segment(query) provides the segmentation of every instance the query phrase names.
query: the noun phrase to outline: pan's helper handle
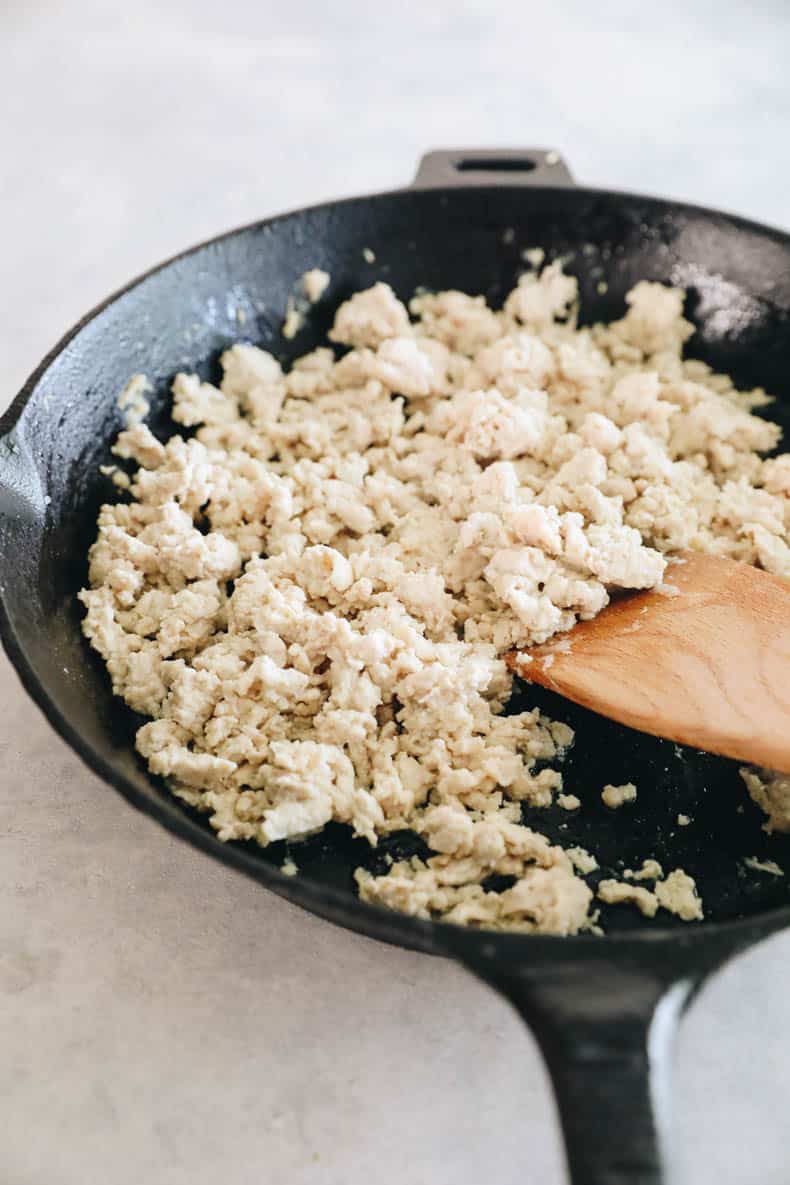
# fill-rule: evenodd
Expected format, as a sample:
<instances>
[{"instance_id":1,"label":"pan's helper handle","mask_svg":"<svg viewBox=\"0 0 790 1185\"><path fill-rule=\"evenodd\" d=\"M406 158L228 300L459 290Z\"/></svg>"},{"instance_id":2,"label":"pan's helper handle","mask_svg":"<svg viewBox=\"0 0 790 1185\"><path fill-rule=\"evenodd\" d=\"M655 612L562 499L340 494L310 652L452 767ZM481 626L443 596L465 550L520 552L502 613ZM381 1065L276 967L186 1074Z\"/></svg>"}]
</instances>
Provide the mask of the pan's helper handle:
<instances>
[{"instance_id":1,"label":"pan's helper handle","mask_svg":"<svg viewBox=\"0 0 790 1185\"><path fill-rule=\"evenodd\" d=\"M533 965L516 962L510 966L498 957L490 962L462 956L468 966L507 997L530 1026L540 1046L552 1080L565 1143L571 1185L669 1185L667 1161L669 1105L669 1074L673 1040L682 1011L698 981L691 978L668 979L636 965L622 966L619 959L565 959L548 966L538 958Z\"/></svg>"},{"instance_id":2,"label":"pan's helper handle","mask_svg":"<svg viewBox=\"0 0 790 1185\"><path fill-rule=\"evenodd\" d=\"M479 186L523 186L572 187L575 182L561 155L553 149L445 149L428 152L421 159L412 187L416 189Z\"/></svg>"}]
</instances>

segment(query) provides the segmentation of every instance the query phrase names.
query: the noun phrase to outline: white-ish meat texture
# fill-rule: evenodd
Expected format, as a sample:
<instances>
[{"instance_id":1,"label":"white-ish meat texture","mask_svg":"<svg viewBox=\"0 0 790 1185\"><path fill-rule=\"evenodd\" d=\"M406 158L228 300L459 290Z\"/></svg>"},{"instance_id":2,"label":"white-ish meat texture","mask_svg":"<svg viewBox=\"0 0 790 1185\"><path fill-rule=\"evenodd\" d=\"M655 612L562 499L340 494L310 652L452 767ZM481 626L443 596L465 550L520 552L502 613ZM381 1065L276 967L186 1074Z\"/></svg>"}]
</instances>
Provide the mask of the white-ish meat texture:
<instances>
[{"instance_id":1,"label":"white-ish meat texture","mask_svg":"<svg viewBox=\"0 0 790 1185\"><path fill-rule=\"evenodd\" d=\"M790 833L790 775L758 767L744 767L739 771L752 800L763 810L767 817L764 829L767 833L778 832Z\"/></svg>"},{"instance_id":2,"label":"white-ish meat texture","mask_svg":"<svg viewBox=\"0 0 790 1185\"><path fill-rule=\"evenodd\" d=\"M322 346L284 372L273 356L247 343L226 351L219 387L181 373L173 384L173 418L194 431L160 443L141 420L144 382L138 375L125 398L134 413L115 446L129 500L102 508L90 557L90 587L82 592L85 633L106 663L115 693L148 719L137 734L138 751L179 797L205 812L222 839L296 840L337 819L371 842L404 827L419 833L432 855L394 864L384 876L358 872L360 894L369 901L470 925L570 934L592 926L592 893L577 871L593 867L522 824L521 805L548 806L563 787L556 764L573 733L533 711L503 716L511 686L504 653L545 640L602 610L612 590L659 585L668 553L684 546L726 555L790 576L788 458L761 459L778 441L779 428L750 414L763 392L738 393L727 378L681 356L690 327L682 318L682 294L655 284L637 284L622 320L581 330L575 326L576 283L554 264L522 279L499 312L460 291L419 295L407 309L385 283L356 294L338 309L330 340L351 348L340 358ZM492 875L512 878L503 892L486 885Z\"/></svg>"}]
</instances>

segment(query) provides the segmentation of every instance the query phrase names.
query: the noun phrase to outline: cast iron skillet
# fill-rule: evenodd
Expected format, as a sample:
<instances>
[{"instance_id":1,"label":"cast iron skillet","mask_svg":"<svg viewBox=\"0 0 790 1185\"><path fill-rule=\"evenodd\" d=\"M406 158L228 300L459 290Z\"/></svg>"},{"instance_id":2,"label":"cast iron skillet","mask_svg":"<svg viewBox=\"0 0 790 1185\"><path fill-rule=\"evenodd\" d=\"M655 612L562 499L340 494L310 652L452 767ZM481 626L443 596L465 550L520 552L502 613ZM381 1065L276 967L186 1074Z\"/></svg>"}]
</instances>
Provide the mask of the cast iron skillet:
<instances>
[{"instance_id":1,"label":"cast iron skillet","mask_svg":"<svg viewBox=\"0 0 790 1185\"><path fill-rule=\"evenodd\" d=\"M98 469L120 424L115 398L130 376L144 370L160 391L153 427L168 431L165 386L179 368L214 374L218 354L235 339L252 340L289 359L317 344L340 299L382 277L405 298L419 285L482 292L496 304L523 268L521 250L538 244L579 276L586 320L620 316L626 290L643 277L688 287L688 314L698 326L691 351L747 385L761 384L781 398L770 414L788 423L790 376L790 236L722 213L651 198L576 187L556 153L524 152L442 152L426 155L410 189L325 204L254 224L201 245L145 275L84 319L41 364L0 423L0 620L4 644L26 688L61 735L103 779L173 832L254 877L277 893L327 919L385 941L457 958L508 997L533 1029L548 1063L557 1096L574 1185L658 1182L664 1180L668 1050L677 1019L704 977L734 954L790 923L787 881L747 869L743 857L766 855L790 861L782 840L767 840L732 763L623 729L544 693L519 687L513 700L542 706L577 729L577 741L566 767L566 788L582 792L581 812L526 812L539 828L566 844L579 842L597 854L605 876L654 855L668 867L683 866L697 878L706 909L705 923L687 926L664 915L647 923L625 907L601 913L607 937L550 938L466 931L365 906L354 896L351 874L357 864L383 870L384 853L417 851L413 837L395 836L374 852L338 825L292 850L302 873L290 879L279 871L287 847L224 844L145 771L130 742L137 720L111 696L106 674L80 635L75 593L83 582L98 505L116 495ZM301 274L314 265L331 272L332 286L295 341L285 344L279 332L287 297ZM598 800L603 783L636 780L640 792L633 811L610 812ZM686 828L676 825L679 812L693 819Z\"/></svg>"}]
</instances>

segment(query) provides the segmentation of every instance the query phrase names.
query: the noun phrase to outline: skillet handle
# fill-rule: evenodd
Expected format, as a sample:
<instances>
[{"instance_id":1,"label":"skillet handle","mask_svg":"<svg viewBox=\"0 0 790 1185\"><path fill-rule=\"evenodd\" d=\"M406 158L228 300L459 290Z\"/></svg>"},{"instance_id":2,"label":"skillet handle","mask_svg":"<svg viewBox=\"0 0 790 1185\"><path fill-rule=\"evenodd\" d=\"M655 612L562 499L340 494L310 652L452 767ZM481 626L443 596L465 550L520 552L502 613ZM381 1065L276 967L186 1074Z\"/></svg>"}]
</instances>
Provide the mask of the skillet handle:
<instances>
[{"instance_id":1,"label":"skillet handle","mask_svg":"<svg viewBox=\"0 0 790 1185\"><path fill-rule=\"evenodd\" d=\"M669 1077L672 1044L680 1016L695 984L690 978L671 982L636 967L619 967L615 961L589 961L585 959L537 969L533 966L470 966L511 1001L535 1034L550 1073L563 1132L571 1185L668 1185L667 1153Z\"/></svg>"},{"instance_id":2,"label":"skillet handle","mask_svg":"<svg viewBox=\"0 0 790 1185\"><path fill-rule=\"evenodd\" d=\"M528 186L571 187L576 185L571 173L560 154L556 150L530 149L445 149L428 152L421 158L411 189L481 186Z\"/></svg>"}]
</instances>

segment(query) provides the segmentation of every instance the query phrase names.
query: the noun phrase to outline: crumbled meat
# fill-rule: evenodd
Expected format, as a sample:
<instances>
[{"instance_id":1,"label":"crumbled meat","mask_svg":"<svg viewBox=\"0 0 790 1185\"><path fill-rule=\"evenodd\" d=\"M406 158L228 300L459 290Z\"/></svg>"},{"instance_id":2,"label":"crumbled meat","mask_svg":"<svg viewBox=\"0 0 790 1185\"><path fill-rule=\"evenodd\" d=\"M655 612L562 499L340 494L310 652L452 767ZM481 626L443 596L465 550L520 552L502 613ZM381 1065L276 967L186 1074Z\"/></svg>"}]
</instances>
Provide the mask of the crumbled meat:
<instances>
[{"instance_id":1,"label":"crumbled meat","mask_svg":"<svg viewBox=\"0 0 790 1185\"><path fill-rule=\"evenodd\" d=\"M663 880L656 881L655 894L659 904L662 908L676 915L685 921L699 920L703 918L702 904L697 894L695 880L681 869L676 869Z\"/></svg>"},{"instance_id":2,"label":"crumbled meat","mask_svg":"<svg viewBox=\"0 0 790 1185\"><path fill-rule=\"evenodd\" d=\"M330 274L316 267L305 272L302 276L299 283L299 290L288 297L286 304L286 313L281 330L283 337L289 340L294 338L303 328L310 305L320 300L329 284L331 279Z\"/></svg>"},{"instance_id":3,"label":"crumbled meat","mask_svg":"<svg viewBox=\"0 0 790 1185\"><path fill-rule=\"evenodd\" d=\"M150 403L146 397L151 391L151 386L146 376L138 373L132 377L118 397L117 404L124 416L126 425L130 428L144 420L150 411Z\"/></svg>"},{"instance_id":4,"label":"crumbled meat","mask_svg":"<svg viewBox=\"0 0 790 1185\"><path fill-rule=\"evenodd\" d=\"M649 858L644 860L641 868L637 870L626 869L623 873L624 879L634 881L651 880L656 880L663 877L663 869L660 863L653 858Z\"/></svg>"},{"instance_id":5,"label":"crumbled meat","mask_svg":"<svg viewBox=\"0 0 790 1185\"><path fill-rule=\"evenodd\" d=\"M469 868L461 861L447 861L435 856L426 864L418 860L395 863L384 877L374 877L362 870L356 874L362 900L372 903L383 904L419 917L441 916L454 923L491 928L569 935L590 927L589 908L593 893L575 873L561 849L556 849L558 862L545 868L539 865L527 867L511 887L501 892L487 891L474 877L479 872L475 861Z\"/></svg>"},{"instance_id":6,"label":"crumbled meat","mask_svg":"<svg viewBox=\"0 0 790 1185\"><path fill-rule=\"evenodd\" d=\"M602 791L601 797L605 805L611 809L617 809L627 803L634 801L637 796L637 791L636 786L632 783L627 783L620 785L607 784Z\"/></svg>"},{"instance_id":7,"label":"crumbled meat","mask_svg":"<svg viewBox=\"0 0 790 1185\"><path fill-rule=\"evenodd\" d=\"M634 904L644 916L653 917L660 907L686 921L699 920L703 918L702 904L697 894L695 880L681 869L675 869L664 879L656 880L653 892L638 885L609 879L600 881L598 888L598 897L607 904ZM631 879L643 879L638 874Z\"/></svg>"},{"instance_id":8,"label":"crumbled meat","mask_svg":"<svg viewBox=\"0 0 790 1185\"><path fill-rule=\"evenodd\" d=\"M767 769L746 767L739 770L750 796L768 817L764 827L765 832L790 832L790 775L778 773Z\"/></svg>"},{"instance_id":9,"label":"crumbled meat","mask_svg":"<svg viewBox=\"0 0 790 1185\"><path fill-rule=\"evenodd\" d=\"M319 301L324 294L330 282L330 274L318 268L314 268L305 272L302 278L302 284L306 298L312 303Z\"/></svg>"},{"instance_id":10,"label":"crumbled meat","mask_svg":"<svg viewBox=\"0 0 790 1185\"><path fill-rule=\"evenodd\" d=\"M751 870L761 872L782 878L785 874L782 868L773 860L762 860L756 857L745 857L743 861L744 865Z\"/></svg>"},{"instance_id":11,"label":"crumbled meat","mask_svg":"<svg viewBox=\"0 0 790 1185\"><path fill-rule=\"evenodd\" d=\"M286 305L286 313L281 330L283 337L289 340L294 338L302 329L304 322L304 311L296 302L293 297L289 296Z\"/></svg>"},{"instance_id":12,"label":"crumbled meat","mask_svg":"<svg viewBox=\"0 0 790 1185\"><path fill-rule=\"evenodd\" d=\"M606 879L599 882L597 893L599 898L606 904L634 904L644 916L652 917L656 914L659 904L655 893L640 886L611 879Z\"/></svg>"},{"instance_id":13,"label":"crumbled meat","mask_svg":"<svg viewBox=\"0 0 790 1185\"><path fill-rule=\"evenodd\" d=\"M576 846L565 849L566 853L577 871L584 875L591 873L598 869L598 862L594 856L585 849L579 846Z\"/></svg>"},{"instance_id":14,"label":"crumbled meat","mask_svg":"<svg viewBox=\"0 0 790 1185\"><path fill-rule=\"evenodd\" d=\"M116 443L112 480L129 486L127 501L101 508L84 601L84 631L106 664L114 692L148 720L137 732L137 750L183 800L205 812L221 839L267 843L309 835L336 819L373 845L386 834L410 827L430 849L425 860L387 861L384 875L356 874L362 898L408 912L470 925L565 934L597 930L586 876L597 864L585 849L556 846L522 822L522 805L578 807L555 766L574 737L569 727L532 711L503 715L512 688L504 652L544 641L602 610L614 590L660 586L669 553L685 546L726 555L790 576L790 465L787 456L760 458L778 440L778 428L750 413L765 392L736 392L730 380L681 355L691 328L682 317L683 294L650 282L636 285L620 322L578 329L576 281L555 264L523 277L498 312L461 291L418 294L407 307L381 282L341 304L329 339L350 349L339 358L325 344L284 370L271 354L246 343L224 353L219 387L183 373L173 382L173 419L191 430L161 443L145 425L147 381L135 375L121 398L126 424ZM601 899L631 901L649 915L661 906L689 919L702 915L691 878L648 861L631 879L653 878L656 889L604 880ZM790 780L762 771L744 771L749 791L769 814L768 828L790 830ZM307 302L321 297L328 278L316 268L302 277L303 296L291 301L285 330L295 333ZM605 789L615 806L636 794L629 784ZM490 887L491 876L511 878L507 888Z\"/></svg>"},{"instance_id":15,"label":"crumbled meat","mask_svg":"<svg viewBox=\"0 0 790 1185\"><path fill-rule=\"evenodd\" d=\"M338 309L333 328L329 334L330 340L342 344L357 347L376 347L386 340L409 334L412 330L406 308L397 298L389 285L379 281L371 288L355 294Z\"/></svg>"}]
</instances>

